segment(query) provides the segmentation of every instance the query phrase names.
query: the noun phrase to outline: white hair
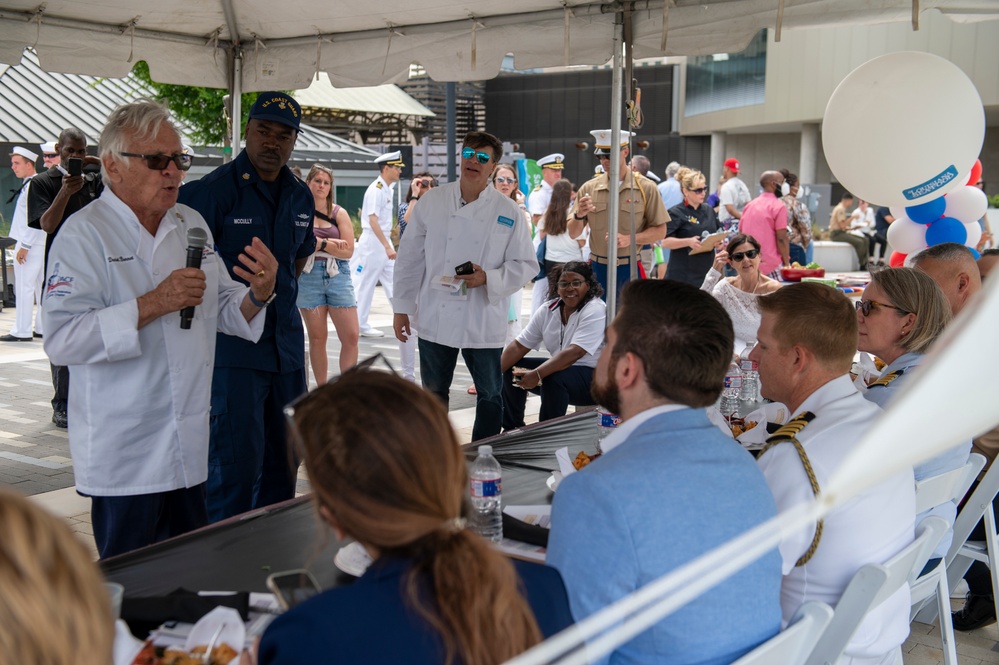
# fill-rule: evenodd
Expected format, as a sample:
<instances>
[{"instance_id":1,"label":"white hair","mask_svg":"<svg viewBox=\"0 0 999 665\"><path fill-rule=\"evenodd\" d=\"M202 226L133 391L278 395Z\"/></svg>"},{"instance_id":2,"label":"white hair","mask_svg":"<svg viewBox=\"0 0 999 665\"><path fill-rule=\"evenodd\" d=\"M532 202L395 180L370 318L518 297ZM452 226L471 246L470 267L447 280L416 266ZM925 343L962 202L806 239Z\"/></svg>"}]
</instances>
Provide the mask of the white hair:
<instances>
[{"instance_id":1,"label":"white hair","mask_svg":"<svg viewBox=\"0 0 999 665\"><path fill-rule=\"evenodd\" d=\"M680 169L681 165L675 161L671 161L668 165L665 170L665 174L667 178L673 178Z\"/></svg>"},{"instance_id":2,"label":"white hair","mask_svg":"<svg viewBox=\"0 0 999 665\"><path fill-rule=\"evenodd\" d=\"M164 127L175 134L180 143L180 134L166 106L151 99L142 99L137 102L121 105L111 113L101 133L98 144L98 155L102 162L107 155L126 162L130 159L121 155L126 149L126 140L136 140L140 142L156 140ZM102 168L102 179L106 187L112 184Z\"/></svg>"}]
</instances>

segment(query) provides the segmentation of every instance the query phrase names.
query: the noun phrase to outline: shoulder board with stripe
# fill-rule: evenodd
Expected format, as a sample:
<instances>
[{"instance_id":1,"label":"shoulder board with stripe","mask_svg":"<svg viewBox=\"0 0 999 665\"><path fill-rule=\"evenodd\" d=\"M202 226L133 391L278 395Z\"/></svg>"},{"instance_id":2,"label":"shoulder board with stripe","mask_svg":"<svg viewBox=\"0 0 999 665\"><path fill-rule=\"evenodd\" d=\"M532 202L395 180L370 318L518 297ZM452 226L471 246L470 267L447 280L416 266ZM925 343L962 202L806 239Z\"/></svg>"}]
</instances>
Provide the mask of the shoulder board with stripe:
<instances>
[{"instance_id":1,"label":"shoulder board with stripe","mask_svg":"<svg viewBox=\"0 0 999 665\"><path fill-rule=\"evenodd\" d=\"M377 189L383 189L383 187L382 182L378 181L376 181L375 185Z\"/></svg>"},{"instance_id":2,"label":"shoulder board with stripe","mask_svg":"<svg viewBox=\"0 0 999 665\"><path fill-rule=\"evenodd\" d=\"M890 383L904 374L905 369L900 369L891 372L884 376L868 384L868 387L887 387Z\"/></svg>"}]
</instances>

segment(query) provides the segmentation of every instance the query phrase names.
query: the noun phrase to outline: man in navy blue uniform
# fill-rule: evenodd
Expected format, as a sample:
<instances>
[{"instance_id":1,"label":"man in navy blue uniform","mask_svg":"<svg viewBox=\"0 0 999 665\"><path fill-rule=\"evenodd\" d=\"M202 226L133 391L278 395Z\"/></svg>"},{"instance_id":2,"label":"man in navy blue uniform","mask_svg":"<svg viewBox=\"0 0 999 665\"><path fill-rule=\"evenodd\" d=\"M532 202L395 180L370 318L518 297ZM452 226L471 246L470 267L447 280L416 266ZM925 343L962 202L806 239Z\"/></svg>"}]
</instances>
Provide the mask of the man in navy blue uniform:
<instances>
[{"instance_id":1,"label":"man in navy blue uniform","mask_svg":"<svg viewBox=\"0 0 999 665\"><path fill-rule=\"evenodd\" d=\"M316 246L313 231L314 200L310 189L286 167L299 133L301 110L299 104L282 92L262 92L251 108L245 134L245 149L233 160L197 181L182 186L179 201L200 211L211 229L219 252L234 279L241 281L231 270L254 236L261 239L280 262L274 293L262 304L267 305L265 329L257 345L226 334L218 333L211 401L211 432L207 491L209 518L212 522L294 497L297 465L286 445L283 407L307 390L303 327L296 303L298 288L297 278Z\"/></svg>"}]
</instances>

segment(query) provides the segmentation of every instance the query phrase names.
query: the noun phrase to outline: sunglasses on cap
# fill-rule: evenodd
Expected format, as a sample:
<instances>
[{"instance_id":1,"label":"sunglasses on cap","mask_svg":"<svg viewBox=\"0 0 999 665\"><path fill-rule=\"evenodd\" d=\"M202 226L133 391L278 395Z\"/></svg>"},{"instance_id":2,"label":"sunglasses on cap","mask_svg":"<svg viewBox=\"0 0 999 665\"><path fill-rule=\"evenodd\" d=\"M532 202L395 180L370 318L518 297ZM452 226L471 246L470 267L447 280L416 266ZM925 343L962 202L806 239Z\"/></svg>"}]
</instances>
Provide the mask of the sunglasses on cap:
<instances>
[{"instance_id":1,"label":"sunglasses on cap","mask_svg":"<svg viewBox=\"0 0 999 665\"><path fill-rule=\"evenodd\" d=\"M164 170L172 160L179 170L186 171L190 169L193 162L193 156L181 153L177 153L172 155L158 154L146 155L148 154L128 153L122 152L120 156L127 157L134 157L143 159L147 167L152 170Z\"/></svg>"},{"instance_id":2,"label":"sunglasses on cap","mask_svg":"<svg viewBox=\"0 0 999 665\"><path fill-rule=\"evenodd\" d=\"M759 254L758 250L752 249L754 250L748 250L744 252L738 252L731 255L731 260L734 262L739 262L746 258L751 260L756 258Z\"/></svg>"},{"instance_id":3,"label":"sunglasses on cap","mask_svg":"<svg viewBox=\"0 0 999 665\"><path fill-rule=\"evenodd\" d=\"M879 307L894 309L901 312L905 313L905 311L896 306L872 300L858 300L855 304L856 310L862 313L865 317L870 315L871 311Z\"/></svg>"},{"instance_id":4,"label":"sunglasses on cap","mask_svg":"<svg viewBox=\"0 0 999 665\"><path fill-rule=\"evenodd\" d=\"M514 178L510 177L495 177L495 181L500 184L514 184L518 181Z\"/></svg>"},{"instance_id":5,"label":"sunglasses on cap","mask_svg":"<svg viewBox=\"0 0 999 665\"><path fill-rule=\"evenodd\" d=\"M481 151L477 151L473 148L469 147L465 147L462 151L462 159L472 159L473 157L481 164L486 164L490 162L492 158L489 154Z\"/></svg>"}]
</instances>

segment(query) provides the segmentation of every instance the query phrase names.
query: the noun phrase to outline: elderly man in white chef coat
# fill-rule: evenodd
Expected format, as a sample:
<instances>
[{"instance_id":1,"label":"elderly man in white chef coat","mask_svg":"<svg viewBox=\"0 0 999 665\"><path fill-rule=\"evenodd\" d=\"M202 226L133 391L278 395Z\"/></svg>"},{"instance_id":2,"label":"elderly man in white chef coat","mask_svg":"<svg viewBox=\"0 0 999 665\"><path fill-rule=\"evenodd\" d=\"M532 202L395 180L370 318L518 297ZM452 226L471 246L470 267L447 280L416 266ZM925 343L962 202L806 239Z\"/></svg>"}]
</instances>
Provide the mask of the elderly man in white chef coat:
<instances>
[{"instance_id":1,"label":"elderly man in white chef coat","mask_svg":"<svg viewBox=\"0 0 999 665\"><path fill-rule=\"evenodd\" d=\"M502 376L500 359L505 340L508 297L529 282L539 269L527 227L517 222L521 213L515 202L490 185L489 179L503 151L501 141L485 132L469 132L463 139L460 180L428 191L413 210L396 261L393 304L395 336L404 343L410 334L410 317L419 313L420 338L418 343L422 384L447 403L459 349L477 388L476 414L471 439L476 440L500 433L502 421Z\"/></svg>"},{"instance_id":2,"label":"elderly man in white chef coat","mask_svg":"<svg viewBox=\"0 0 999 665\"><path fill-rule=\"evenodd\" d=\"M257 237L245 249L234 272L249 283L249 288L234 282L214 249L212 235L200 214L177 202L178 187L193 158L182 150L180 138L166 109L150 100L120 106L111 114L100 138L99 151L106 186L100 198L70 218L52 246L44 295L45 349L54 363L72 367L69 437L77 490L91 497L94 534L101 558L126 552L207 524L205 496L208 462L210 390L217 330L255 341L263 331L265 316L258 316L275 287L277 260ZM185 267L189 246L200 231L205 239L200 268ZM183 329L178 311L195 307L188 329Z\"/></svg>"}]
</instances>

